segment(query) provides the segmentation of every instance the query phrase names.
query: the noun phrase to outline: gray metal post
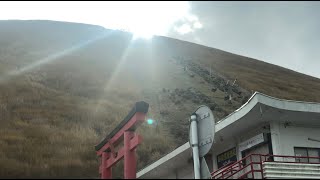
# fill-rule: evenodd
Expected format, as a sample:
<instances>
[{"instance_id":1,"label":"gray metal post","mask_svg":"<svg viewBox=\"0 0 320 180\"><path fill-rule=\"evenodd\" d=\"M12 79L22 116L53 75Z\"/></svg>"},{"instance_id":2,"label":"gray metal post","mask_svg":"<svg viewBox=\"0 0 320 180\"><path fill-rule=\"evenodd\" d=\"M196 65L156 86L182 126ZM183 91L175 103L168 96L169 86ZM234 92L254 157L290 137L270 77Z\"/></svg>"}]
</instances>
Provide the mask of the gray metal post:
<instances>
[{"instance_id":1,"label":"gray metal post","mask_svg":"<svg viewBox=\"0 0 320 180\"><path fill-rule=\"evenodd\" d=\"M195 179L200 179L200 166L199 153L198 140L197 123L197 119L196 115L192 115L191 118L191 124L190 122L191 130L191 134L192 144L191 144L193 152L194 172L194 175Z\"/></svg>"}]
</instances>

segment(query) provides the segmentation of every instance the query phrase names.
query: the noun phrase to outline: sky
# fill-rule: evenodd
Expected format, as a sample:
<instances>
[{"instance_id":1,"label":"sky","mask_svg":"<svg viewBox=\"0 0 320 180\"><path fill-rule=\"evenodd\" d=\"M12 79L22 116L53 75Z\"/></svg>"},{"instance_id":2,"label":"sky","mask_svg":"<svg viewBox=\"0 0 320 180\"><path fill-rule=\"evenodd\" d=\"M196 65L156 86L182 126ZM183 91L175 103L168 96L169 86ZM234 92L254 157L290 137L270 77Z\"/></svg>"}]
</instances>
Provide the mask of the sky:
<instances>
[{"instance_id":1,"label":"sky","mask_svg":"<svg viewBox=\"0 0 320 180\"><path fill-rule=\"evenodd\" d=\"M109 29L118 29L133 32L136 37L150 39L154 35L161 35L192 42L260 60L320 78L320 40L319 36L320 28L320 2L304 1L297 2L273 1L252 2L246 1L237 2L229 1L170 1L162 2L158 1L138 2L86 1L77 2L71 1L38 1L18 2L0 1L0 20L14 19L27 20L33 19L42 20L52 20L85 23L99 25Z\"/></svg>"}]
</instances>

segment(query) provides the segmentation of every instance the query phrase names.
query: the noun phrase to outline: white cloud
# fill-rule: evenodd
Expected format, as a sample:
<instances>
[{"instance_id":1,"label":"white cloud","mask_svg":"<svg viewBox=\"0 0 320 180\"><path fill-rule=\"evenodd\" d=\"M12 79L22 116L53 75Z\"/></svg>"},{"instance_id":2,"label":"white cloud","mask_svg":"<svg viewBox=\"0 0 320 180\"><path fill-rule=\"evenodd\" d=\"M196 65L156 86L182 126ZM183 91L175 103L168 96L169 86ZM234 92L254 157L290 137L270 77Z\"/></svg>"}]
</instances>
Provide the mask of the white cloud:
<instances>
[{"instance_id":1,"label":"white cloud","mask_svg":"<svg viewBox=\"0 0 320 180\"><path fill-rule=\"evenodd\" d=\"M193 25L194 28L196 29L200 29L204 26L199 22L195 22Z\"/></svg>"},{"instance_id":2,"label":"white cloud","mask_svg":"<svg viewBox=\"0 0 320 180\"><path fill-rule=\"evenodd\" d=\"M203 26L202 24L195 15L189 14L188 14L185 18L181 20L182 24L181 26L175 26L174 30L180 34L183 35L185 34L194 32L196 29L200 29L204 27Z\"/></svg>"},{"instance_id":3,"label":"white cloud","mask_svg":"<svg viewBox=\"0 0 320 180\"><path fill-rule=\"evenodd\" d=\"M198 21L198 18L194 15L189 14L185 17L186 19L187 20L190 22Z\"/></svg>"},{"instance_id":4,"label":"white cloud","mask_svg":"<svg viewBox=\"0 0 320 180\"><path fill-rule=\"evenodd\" d=\"M186 24L183 24L183 25L179 27L175 27L175 29L178 33L182 34L186 34L192 32L193 30L190 25Z\"/></svg>"}]
</instances>

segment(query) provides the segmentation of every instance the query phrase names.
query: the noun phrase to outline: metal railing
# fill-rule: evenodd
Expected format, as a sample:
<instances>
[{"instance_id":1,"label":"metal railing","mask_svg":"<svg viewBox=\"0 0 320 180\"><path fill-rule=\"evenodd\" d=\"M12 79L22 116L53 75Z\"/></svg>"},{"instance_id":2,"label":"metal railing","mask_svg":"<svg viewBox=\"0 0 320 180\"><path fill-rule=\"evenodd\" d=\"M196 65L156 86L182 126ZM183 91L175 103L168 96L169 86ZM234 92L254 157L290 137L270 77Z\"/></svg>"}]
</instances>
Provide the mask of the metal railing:
<instances>
[{"instance_id":1,"label":"metal railing","mask_svg":"<svg viewBox=\"0 0 320 180\"><path fill-rule=\"evenodd\" d=\"M226 179L230 178L234 179L255 178L255 173L258 173L259 177L256 178L264 178L262 164L265 162L274 162L291 163L312 164L320 164L320 157L298 156L275 155L250 154L238 161L237 162L226 165L211 173L212 179ZM318 162L309 162L310 159L318 159ZM299 161L302 159L307 159L307 162L303 162Z\"/></svg>"}]
</instances>

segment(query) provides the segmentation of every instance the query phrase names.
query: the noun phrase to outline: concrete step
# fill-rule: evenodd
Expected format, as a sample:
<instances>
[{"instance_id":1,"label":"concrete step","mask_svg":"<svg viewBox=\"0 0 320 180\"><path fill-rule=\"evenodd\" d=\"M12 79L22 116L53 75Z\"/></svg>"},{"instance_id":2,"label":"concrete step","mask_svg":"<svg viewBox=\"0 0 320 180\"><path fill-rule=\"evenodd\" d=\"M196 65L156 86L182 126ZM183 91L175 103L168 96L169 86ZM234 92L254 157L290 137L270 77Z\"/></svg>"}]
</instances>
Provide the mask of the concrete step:
<instances>
[{"instance_id":1,"label":"concrete step","mask_svg":"<svg viewBox=\"0 0 320 180\"><path fill-rule=\"evenodd\" d=\"M320 172L320 168L318 167L300 167L302 168L296 167L274 167L266 166L262 168L265 170L276 170L276 171L280 169L283 170L290 171L288 172L295 171L313 171Z\"/></svg>"},{"instance_id":2,"label":"concrete step","mask_svg":"<svg viewBox=\"0 0 320 180\"><path fill-rule=\"evenodd\" d=\"M263 166L267 165L278 166L300 166L307 167L305 166L314 167L320 167L320 164L316 164L300 163L291 163L275 162L265 162L264 161Z\"/></svg>"},{"instance_id":3,"label":"concrete step","mask_svg":"<svg viewBox=\"0 0 320 180\"><path fill-rule=\"evenodd\" d=\"M280 169L276 171L274 170L275 171L268 170L264 170L264 174L273 174L288 175L303 175L312 176L316 176L320 178L320 172L318 171L302 171L290 172L289 170L289 172L283 169Z\"/></svg>"},{"instance_id":4,"label":"concrete step","mask_svg":"<svg viewBox=\"0 0 320 180\"><path fill-rule=\"evenodd\" d=\"M313 164L293 163L284 163L270 162L267 162L263 163L263 171L264 177L269 179L276 178L286 178L286 179L290 178L301 179L299 178L316 179L320 179L320 164Z\"/></svg>"},{"instance_id":5,"label":"concrete step","mask_svg":"<svg viewBox=\"0 0 320 180\"><path fill-rule=\"evenodd\" d=\"M269 179L319 179L319 177L314 176L308 177L310 176L292 176L288 175L284 176L270 175L266 175L268 176L264 176L264 178Z\"/></svg>"}]
</instances>

